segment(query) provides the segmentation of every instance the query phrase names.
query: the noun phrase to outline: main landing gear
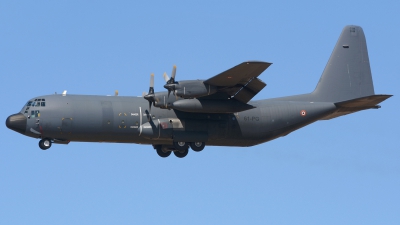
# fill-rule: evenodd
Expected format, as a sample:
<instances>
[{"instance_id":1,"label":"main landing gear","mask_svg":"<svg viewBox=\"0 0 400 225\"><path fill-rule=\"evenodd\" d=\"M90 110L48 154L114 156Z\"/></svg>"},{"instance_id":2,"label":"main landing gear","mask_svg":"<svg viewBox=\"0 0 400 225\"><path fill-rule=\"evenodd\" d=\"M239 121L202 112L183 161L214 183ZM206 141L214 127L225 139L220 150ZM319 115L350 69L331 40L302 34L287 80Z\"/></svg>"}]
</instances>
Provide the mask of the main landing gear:
<instances>
[{"instance_id":1,"label":"main landing gear","mask_svg":"<svg viewBox=\"0 0 400 225\"><path fill-rule=\"evenodd\" d=\"M158 146L155 146L156 151L159 156L164 158L169 156L171 153L171 151L166 148L165 147L161 145L156 145Z\"/></svg>"},{"instance_id":2,"label":"main landing gear","mask_svg":"<svg viewBox=\"0 0 400 225\"><path fill-rule=\"evenodd\" d=\"M39 141L39 146L42 150L46 150L50 148L52 144L51 140L47 138L45 138Z\"/></svg>"},{"instance_id":3,"label":"main landing gear","mask_svg":"<svg viewBox=\"0 0 400 225\"><path fill-rule=\"evenodd\" d=\"M174 152L174 155L179 158L183 158L188 154L189 148L185 149L179 150L175 150Z\"/></svg>"},{"instance_id":4,"label":"main landing gear","mask_svg":"<svg viewBox=\"0 0 400 225\"><path fill-rule=\"evenodd\" d=\"M205 142L194 142L190 143L190 146L193 151L199 152L203 150L205 146Z\"/></svg>"},{"instance_id":5,"label":"main landing gear","mask_svg":"<svg viewBox=\"0 0 400 225\"><path fill-rule=\"evenodd\" d=\"M194 151L199 152L203 150L205 146L205 142L190 142L192 143L186 142L174 142L172 146L158 145L154 146L158 155L161 157L165 158L169 156L174 151L174 155L179 158L183 158L188 155L189 150L189 146Z\"/></svg>"}]
</instances>

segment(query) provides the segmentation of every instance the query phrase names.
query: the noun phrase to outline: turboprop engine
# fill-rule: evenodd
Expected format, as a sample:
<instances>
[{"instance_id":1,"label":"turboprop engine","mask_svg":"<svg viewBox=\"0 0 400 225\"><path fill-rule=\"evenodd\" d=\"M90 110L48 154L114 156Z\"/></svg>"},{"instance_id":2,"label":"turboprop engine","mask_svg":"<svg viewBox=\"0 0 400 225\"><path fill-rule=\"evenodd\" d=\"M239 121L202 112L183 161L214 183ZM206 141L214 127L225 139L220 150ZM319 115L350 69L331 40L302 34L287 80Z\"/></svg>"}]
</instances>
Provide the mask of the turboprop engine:
<instances>
[{"instance_id":1,"label":"turboprop engine","mask_svg":"<svg viewBox=\"0 0 400 225\"><path fill-rule=\"evenodd\" d=\"M151 106L163 109L173 109L185 112L202 113L232 113L239 112L255 108L254 106L232 99L227 100L215 99L196 99L200 97L211 95L217 92L218 88L215 86L205 83L201 80L191 80L175 82L176 66L174 67L171 79L164 72L164 78L167 80L167 84L163 86L168 90L168 94L164 92L154 93L154 75L151 73L150 80L150 87L148 93L143 93L143 97L149 102L149 111L151 111ZM144 128L152 128L153 131L159 129L158 121L151 121L151 123L145 125ZM166 131L163 131L167 137L172 135ZM174 93L175 97L170 98L170 92ZM143 134L146 136L153 137L153 135Z\"/></svg>"},{"instance_id":2,"label":"turboprop engine","mask_svg":"<svg viewBox=\"0 0 400 225\"><path fill-rule=\"evenodd\" d=\"M207 84L200 80L188 80L186 81L182 81L171 84L167 84L163 87L165 87L169 90L174 90L174 95L187 99L188 98L196 98L213 94L217 91L217 87Z\"/></svg>"},{"instance_id":3,"label":"turboprop engine","mask_svg":"<svg viewBox=\"0 0 400 225\"><path fill-rule=\"evenodd\" d=\"M170 79L166 73L163 75L166 82L167 83L163 86L168 90L168 97L171 92L176 96L178 96L182 98L196 98L213 94L217 91L217 87L216 87L212 85L206 84L201 80L193 80L181 81L179 82L175 81L176 71L176 66L174 66L172 72L171 78Z\"/></svg>"}]
</instances>

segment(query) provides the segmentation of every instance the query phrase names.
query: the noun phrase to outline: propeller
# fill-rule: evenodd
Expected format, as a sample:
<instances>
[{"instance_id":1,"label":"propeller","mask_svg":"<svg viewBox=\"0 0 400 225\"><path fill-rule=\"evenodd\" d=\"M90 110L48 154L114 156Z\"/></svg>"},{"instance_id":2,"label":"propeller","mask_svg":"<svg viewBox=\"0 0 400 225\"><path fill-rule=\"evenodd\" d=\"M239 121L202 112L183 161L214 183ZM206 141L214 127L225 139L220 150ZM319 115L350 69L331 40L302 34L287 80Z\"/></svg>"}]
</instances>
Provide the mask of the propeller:
<instances>
[{"instance_id":1,"label":"propeller","mask_svg":"<svg viewBox=\"0 0 400 225\"><path fill-rule=\"evenodd\" d=\"M151 107L152 103L156 102L155 101L154 86L154 74L151 74L150 79L150 86L148 94L147 95L144 91L143 93L144 94L142 94L145 99L149 102L149 112L151 112Z\"/></svg>"},{"instance_id":2,"label":"propeller","mask_svg":"<svg viewBox=\"0 0 400 225\"><path fill-rule=\"evenodd\" d=\"M176 86L177 82L175 81L176 71L176 65L174 65L173 68L171 75L171 77L170 79L166 73L165 72L163 76L166 82L167 83L163 86L168 90L168 98L171 92L172 91L176 97L175 90L176 90Z\"/></svg>"}]
</instances>

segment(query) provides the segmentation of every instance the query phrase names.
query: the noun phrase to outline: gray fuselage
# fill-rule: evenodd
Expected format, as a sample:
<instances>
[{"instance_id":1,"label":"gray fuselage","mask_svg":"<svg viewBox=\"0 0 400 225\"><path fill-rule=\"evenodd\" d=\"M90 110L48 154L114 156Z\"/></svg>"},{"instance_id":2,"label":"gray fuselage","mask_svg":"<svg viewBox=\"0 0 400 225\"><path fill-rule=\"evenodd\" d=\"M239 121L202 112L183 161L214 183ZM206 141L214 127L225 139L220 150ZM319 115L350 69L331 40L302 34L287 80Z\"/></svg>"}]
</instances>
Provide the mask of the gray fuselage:
<instances>
[{"instance_id":1,"label":"gray fuselage","mask_svg":"<svg viewBox=\"0 0 400 225\"><path fill-rule=\"evenodd\" d=\"M101 96L77 95L49 95L33 98L32 103L36 99L45 100L45 106L25 106L21 111L28 119L24 135L36 138L49 138L61 141L135 143L139 144L166 145L172 145L174 138L174 131L169 138L147 137L142 134L141 124L167 118L180 120L182 126L180 132L206 134L206 145L225 146L252 146L283 136L297 129L323 118L336 110L335 103L290 101L283 98L248 102L256 108L241 112L228 114L202 113L189 113L152 107L150 115L148 102L141 97Z\"/></svg>"}]
</instances>

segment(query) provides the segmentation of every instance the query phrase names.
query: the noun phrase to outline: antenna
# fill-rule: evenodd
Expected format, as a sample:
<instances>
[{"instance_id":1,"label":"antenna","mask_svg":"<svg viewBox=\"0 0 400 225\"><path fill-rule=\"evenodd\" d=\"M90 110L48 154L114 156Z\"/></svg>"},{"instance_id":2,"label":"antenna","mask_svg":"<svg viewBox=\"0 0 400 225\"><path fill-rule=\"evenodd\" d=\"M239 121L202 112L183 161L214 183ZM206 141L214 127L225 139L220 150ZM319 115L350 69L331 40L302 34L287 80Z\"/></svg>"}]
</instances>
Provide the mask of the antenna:
<instances>
[{"instance_id":1,"label":"antenna","mask_svg":"<svg viewBox=\"0 0 400 225\"><path fill-rule=\"evenodd\" d=\"M67 92L67 90L64 90L62 94L62 96L66 96Z\"/></svg>"}]
</instances>

